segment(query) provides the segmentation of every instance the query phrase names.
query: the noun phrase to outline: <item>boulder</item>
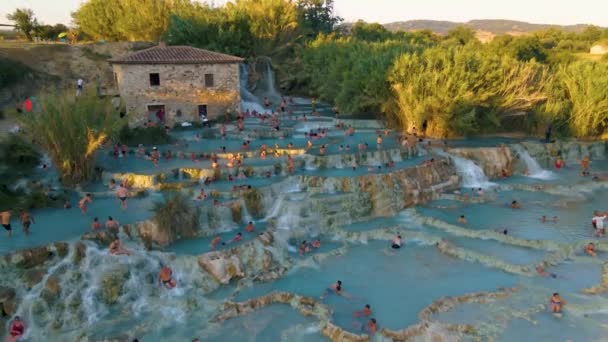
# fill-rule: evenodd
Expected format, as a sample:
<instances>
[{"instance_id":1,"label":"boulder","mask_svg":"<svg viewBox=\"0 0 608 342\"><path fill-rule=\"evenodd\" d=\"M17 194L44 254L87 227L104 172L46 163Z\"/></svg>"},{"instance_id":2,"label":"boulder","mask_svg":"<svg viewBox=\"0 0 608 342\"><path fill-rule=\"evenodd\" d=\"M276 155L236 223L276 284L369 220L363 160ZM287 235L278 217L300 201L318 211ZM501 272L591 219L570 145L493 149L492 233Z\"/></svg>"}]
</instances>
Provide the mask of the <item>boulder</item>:
<instances>
[{"instance_id":1,"label":"boulder","mask_svg":"<svg viewBox=\"0 0 608 342\"><path fill-rule=\"evenodd\" d=\"M38 247L19 251L7 256L6 257L7 261L14 264L18 267L28 269L43 265L47 261L53 258L57 255L63 254L63 255L67 254L67 243L57 243L44 247Z\"/></svg>"},{"instance_id":2,"label":"boulder","mask_svg":"<svg viewBox=\"0 0 608 342\"><path fill-rule=\"evenodd\" d=\"M211 252L200 256L199 255L198 262L201 268L213 276L213 277L218 283L227 284L233 279L242 277L245 275L243 271L243 266L238 256L234 255L229 256L219 252Z\"/></svg>"},{"instance_id":3,"label":"boulder","mask_svg":"<svg viewBox=\"0 0 608 342\"><path fill-rule=\"evenodd\" d=\"M59 279L54 276L53 276L48 277L48 278L44 288L42 291L41 295L48 303L53 302L58 299L61 293L61 287L59 283Z\"/></svg>"},{"instance_id":4,"label":"boulder","mask_svg":"<svg viewBox=\"0 0 608 342\"><path fill-rule=\"evenodd\" d=\"M116 233L111 231L104 230L102 231L96 231L87 233L83 235L81 239L84 240L88 240L93 241L102 246L107 246L113 241L118 238Z\"/></svg>"},{"instance_id":5,"label":"boulder","mask_svg":"<svg viewBox=\"0 0 608 342\"><path fill-rule=\"evenodd\" d=\"M266 231L261 233L260 233L259 237L258 237L263 244L267 246L272 244L274 240L273 236L270 232Z\"/></svg>"},{"instance_id":6,"label":"boulder","mask_svg":"<svg viewBox=\"0 0 608 342\"><path fill-rule=\"evenodd\" d=\"M36 285L41 282L46 272L42 270L38 269L33 269L26 271L23 275L23 279L27 287L30 289Z\"/></svg>"},{"instance_id":7,"label":"boulder","mask_svg":"<svg viewBox=\"0 0 608 342\"><path fill-rule=\"evenodd\" d=\"M9 287L4 286L0 286L0 303L7 302L5 301L11 300L15 298L16 294L15 290Z\"/></svg>"}]
</instances>

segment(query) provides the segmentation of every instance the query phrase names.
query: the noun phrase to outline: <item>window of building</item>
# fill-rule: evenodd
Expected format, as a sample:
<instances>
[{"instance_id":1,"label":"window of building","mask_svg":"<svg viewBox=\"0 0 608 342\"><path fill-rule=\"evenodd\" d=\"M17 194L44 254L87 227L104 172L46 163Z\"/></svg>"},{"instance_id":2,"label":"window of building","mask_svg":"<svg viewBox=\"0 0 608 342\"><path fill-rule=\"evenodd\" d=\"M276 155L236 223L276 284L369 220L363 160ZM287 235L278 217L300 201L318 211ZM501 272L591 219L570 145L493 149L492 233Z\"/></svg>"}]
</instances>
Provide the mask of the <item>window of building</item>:
<instances>
[{"instance_id":1,"label":"window of building","mask_svg":"<svg viewBox=\"0 0 608 342\"><path fill-rule=\"evenodd\" d=\"M205 87L214 87L214 75L212 74L205 74Z\"/></svg>"},{"instance_id":2,"label":"window of building","mask_svg":"<svg viewBox=\"0 0 608 342\"><path fill-rule=\"evenodd\" d=\"M159 73L150 73L149 76L150 82L150 86L160 86L160 77Z\"/></svg>"}]
</instances>

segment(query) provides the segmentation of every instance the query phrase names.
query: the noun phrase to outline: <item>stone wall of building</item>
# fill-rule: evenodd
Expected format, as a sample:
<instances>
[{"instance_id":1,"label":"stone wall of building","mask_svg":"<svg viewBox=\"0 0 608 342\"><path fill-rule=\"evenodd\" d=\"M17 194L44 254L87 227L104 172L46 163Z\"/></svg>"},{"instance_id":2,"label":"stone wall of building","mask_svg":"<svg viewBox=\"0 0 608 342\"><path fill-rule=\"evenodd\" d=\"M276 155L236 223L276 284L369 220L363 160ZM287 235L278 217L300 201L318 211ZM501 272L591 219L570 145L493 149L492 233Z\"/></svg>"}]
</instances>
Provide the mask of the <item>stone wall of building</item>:
<instances>
[{"instance_id":1,"label":"stone wall of building","mask_svg":"<svg viewBox=\"0 0 608 342\"><path fill-rule=\"evenodd\" d=\"M131 123L136 124L144 122L148 119L148 106L155 105L164 105L166 122L171 125L177 122L198 120L198 105L207 105L208 116L212 119L223 114L227 110L235 112L240 110L239 71L239 66L236 62L231 64L150 64L146 65L118 64L113 65L116 81L122 98L131 116ZM150 73L158 73L160 77L160 86L150 86ZM205 87L205 74L214 74L214 86L209 88Z\"/></svg>"}]
</instances>

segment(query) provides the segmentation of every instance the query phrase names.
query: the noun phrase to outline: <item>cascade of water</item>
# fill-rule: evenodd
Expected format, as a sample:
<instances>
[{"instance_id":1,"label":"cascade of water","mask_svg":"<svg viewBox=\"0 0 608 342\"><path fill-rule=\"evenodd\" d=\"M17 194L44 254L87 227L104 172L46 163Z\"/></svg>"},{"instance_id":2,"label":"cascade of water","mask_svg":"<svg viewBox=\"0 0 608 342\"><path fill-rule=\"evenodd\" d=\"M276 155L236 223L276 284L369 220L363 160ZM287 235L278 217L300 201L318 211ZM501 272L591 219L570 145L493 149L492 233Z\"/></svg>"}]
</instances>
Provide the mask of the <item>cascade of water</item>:
<instances>
[{"instance_id":1,"label":"cascade of water","mask_svg":"<svg viewBox=\"0 0 608 342\"><path fill-rule=\"evenodd\" d=\"M258 88L261 94L269 98L273 103L278 104L281 99L281 95L277 90L275 84L275 76L272 67L270 58L264 58L259 61L264 64L263 77L260 79Z\"/></svg>"},{"instance_id":2,"label":"cascade of water","mask_svg":"<svg viewBox=\"0 0 608 342\"><path fill-rule=\"evenodd\" d=\"M240 198L239 202L241 207L242 213L242 220L244 224L255 221L253 219L253 218L248 211L248 209L244 200Z\"/></svg>"},{"instance_id":3,"label":"cascade of water","mask_svg":"<svg viewBox=\"0 0 608 342\"><path fill-rule=\"evenodd\" d=\"M253 94L249 91L248 86L249 70L247 64L239 64L240 78L240 84L241 106L243 111L248 110L262 113L266 111L259 102L258 98Z\"/></svg>"},{"instance_id":4,"label":"cascade of water","mask_svg":"<svg viewBox=\"0 0 608 342\"><path fill-rule=\"evenodd\" d=\"M278 216L283 205L284 198L285 194L281 193L276 200L273 205L269 213L262 221L265 222L272 218L274 218Z\"/></svg>"},{"instance_id":5,"label":"cascade of water","mask_svg":"<svg viewBox=\"0 0 608 342\"><path fill-rule=\"evenodd\" d=\"M515 145L514 149L518 154L521 159L524 163L527 169L528 177L538 179L543 179L545 180L554 178L555 175L551 171L545 170L540 166L538 162L534 159L524 147L520 145Z\"/></svg>"},{"instance_id":6,"label":"cascade of water","mask_svg":"<svg viewBox=\"0 0 608 342\"><path fill-rule=\"evenodd\" d=\"M170 260L169 256L159 252L148 252L137 244L126 244L126 248L131 251L131 256L119 256L109 255L107 249L101 249L91 244L86 247L85 256L78 265L74 262L77 251L75 246L71 245L68 255L50 267L39 283L25 293L16 313L21 316L28 326L25 338L32 341L47 341L52 330L52 336L63 335L62 340L76 340L82 333L93 334L97 331L107 332L108 326L127 324L132 317L144 318L143 331L169 329L178 322L183 322L194 307L204 308L195 313L207 314L209 306L203 296L189 294L193 291L200 291L202 282L207 286L215 284L213 280L200 271L195 257ZM179 286L169 292L158 288L156 280L159 269L165 263L173 269L173 275ZM158 325L158 321L162 321L164 325Z\"/></svg>"},{"instance_id":7,"label":"cascade of water","mask_svg":"<svg viewBox=\"0 0 608 342\"><path fill-rule=\"evenodd\" d=\"M461 184L463 187L480 188L478 187L485 188L492 187L496 185L496 183L490 182L488 178L485 174L482 168L470 160L465 158L453 155L440 151L436 151L439 155L447 156L451 159L461 179Z\"/></svg>"}]
</instances>

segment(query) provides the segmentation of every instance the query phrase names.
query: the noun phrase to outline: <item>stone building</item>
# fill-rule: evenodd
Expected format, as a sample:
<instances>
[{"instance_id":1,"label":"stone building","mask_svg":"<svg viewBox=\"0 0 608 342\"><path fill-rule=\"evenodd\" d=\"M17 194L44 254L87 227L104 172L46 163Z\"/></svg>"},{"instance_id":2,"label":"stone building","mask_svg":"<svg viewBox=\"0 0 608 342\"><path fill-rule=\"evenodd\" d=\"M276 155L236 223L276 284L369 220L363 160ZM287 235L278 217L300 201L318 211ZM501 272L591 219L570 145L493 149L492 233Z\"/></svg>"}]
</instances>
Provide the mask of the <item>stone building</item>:
<instances>
[{"instance_id":1,"label":"stone building","mask_svg":"<svg viewBox=\"0 0 608 342\"><path fill-rule=\"evenodd\" d=\"M239 71L239 64L243 62L242 58L195 48L188 46L167 46L162 43L160 45L133 53L123 58L110 60L114 73L114 78L120 94L131 116L131 124L138 124L148 120L163 121L170 126L178 122L198 120L201 114L206 114L211 120L229 110L234 112L240 110Z\"/></svg>"}]
</instances>

